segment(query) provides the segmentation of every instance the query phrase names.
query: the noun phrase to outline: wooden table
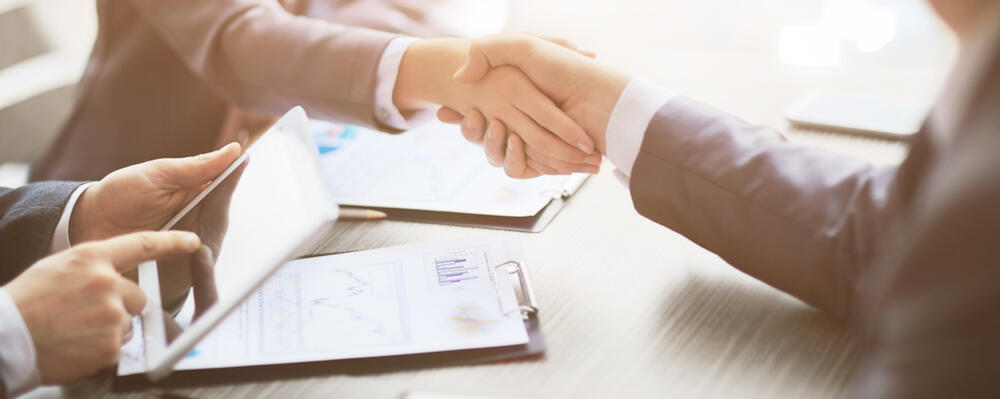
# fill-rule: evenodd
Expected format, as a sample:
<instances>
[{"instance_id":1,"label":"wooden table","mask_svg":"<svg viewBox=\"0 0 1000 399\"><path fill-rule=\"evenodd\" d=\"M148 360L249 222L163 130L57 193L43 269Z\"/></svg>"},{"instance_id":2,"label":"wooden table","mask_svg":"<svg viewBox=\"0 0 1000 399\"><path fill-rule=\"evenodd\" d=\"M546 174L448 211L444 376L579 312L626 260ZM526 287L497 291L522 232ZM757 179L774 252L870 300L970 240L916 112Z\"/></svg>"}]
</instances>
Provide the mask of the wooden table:
<instances>
[{"instance_id":1,"label":"wooden table","mask_svg":"<svg viewBox=\"0 0 1000 399\"><path fill-rule=\"evenodd\" d=\"M549 228L540 234L504 233L524 238L548 349L543 359L470 366L435 368L357 376L340 375L183 389L171 393L193 397L342 397L393 398L408 390L511 397L831 397L844 395L859 354L846 328L810 307L733 269L718 257L673 232L639 216L632 207L627 190L613 178L609 164L584 186ZM657 0L609 2L601 0L554 0L515 2L512 31L530 30L572 37L599 53L601 60L733 112L753 122L784 127L781 109L806 90L828 88L932 100L942 84L955 49L946 37L941 47L914 61L848 52L842 65L835 68L803 68L782 64L777 57L777 33L781 24L807 24L816 19L825 2L793 0L758 2ZM331 252L373 248L490 233L486 230L396 222L339 223L322 250ZM819 145L881 164L898 162L906 152L903 143L790 130L791 139ZM107 393L109 380L96 378L63 389L70 397Z\"/></svg>"}]
</instances>

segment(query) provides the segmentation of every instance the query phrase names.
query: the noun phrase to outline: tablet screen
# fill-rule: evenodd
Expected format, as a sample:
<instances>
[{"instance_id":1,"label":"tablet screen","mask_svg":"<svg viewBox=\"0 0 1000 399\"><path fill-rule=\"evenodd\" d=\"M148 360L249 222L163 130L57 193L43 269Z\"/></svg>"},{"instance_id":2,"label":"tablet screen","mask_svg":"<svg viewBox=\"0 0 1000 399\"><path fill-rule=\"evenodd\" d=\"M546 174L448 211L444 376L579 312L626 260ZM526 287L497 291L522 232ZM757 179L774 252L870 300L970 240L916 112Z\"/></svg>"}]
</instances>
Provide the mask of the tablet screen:
<instances>
[{"instance_id":1,"label":"tablet screen","mask_svg":"<svg viewBox=\"0 0 1000 399\"><path fill-rule=\"evenodd\" d=\"M290 131L280 122L248 148L248 159L237 166L172 228L196 232L203 240L203 248L189 259L160 262L157 267L161 297L165 315L163 328L169 357L180 352L184 356L194 355L194 344L227 317L239 317L229 313L235 309L282 264L307 249L305 243L336 218L336 207L320 177L316 148L306 132ZM147 359L150 365L163 362L159 359Z\"/></svg>"}]
</instances>

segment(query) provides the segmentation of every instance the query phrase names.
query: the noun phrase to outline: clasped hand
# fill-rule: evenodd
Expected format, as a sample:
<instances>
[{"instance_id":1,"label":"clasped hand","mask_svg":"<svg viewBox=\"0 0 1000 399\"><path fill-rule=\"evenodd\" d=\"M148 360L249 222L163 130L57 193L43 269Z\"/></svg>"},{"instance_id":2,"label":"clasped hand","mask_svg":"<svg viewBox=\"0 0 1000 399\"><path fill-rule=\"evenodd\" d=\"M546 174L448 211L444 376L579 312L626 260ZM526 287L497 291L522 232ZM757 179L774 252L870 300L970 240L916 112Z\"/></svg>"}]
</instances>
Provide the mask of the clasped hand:
<instances>
[{"instance_id":1,"label":"clasped hand","mask_svg":"<svg viewBox=\"0 0 1000 399\"><path fill-rule=\"evenodd\" d=\"M531 88L547 97L558 110L544 109L557 116L545 116L550 120L566 116L586 134L589 141L594 143L594 153L588 153L588 165L599 165L600 155L606 153L605 133L612 110L630 78L625 75L597 63L592 54L565 40L519 34L494 36L471 41L465 63L453 75L454 81L462 85L474 85L492 79L497 72L514 69L530 80ZM564 174L576 172L596 173L597 167L582 167L566 160L560 145L534 138L545 134L514 125L508 120L472 107L461 109L451 107L445 105L438 113L438 119L450 123L461 123L463 134L467 140L483 145L489 160L495 166L503 166L509 177L528 178L544 174ZM561 138L571 137L579 141L576 135L556 134Z\"/></svg>"}]
</instances>

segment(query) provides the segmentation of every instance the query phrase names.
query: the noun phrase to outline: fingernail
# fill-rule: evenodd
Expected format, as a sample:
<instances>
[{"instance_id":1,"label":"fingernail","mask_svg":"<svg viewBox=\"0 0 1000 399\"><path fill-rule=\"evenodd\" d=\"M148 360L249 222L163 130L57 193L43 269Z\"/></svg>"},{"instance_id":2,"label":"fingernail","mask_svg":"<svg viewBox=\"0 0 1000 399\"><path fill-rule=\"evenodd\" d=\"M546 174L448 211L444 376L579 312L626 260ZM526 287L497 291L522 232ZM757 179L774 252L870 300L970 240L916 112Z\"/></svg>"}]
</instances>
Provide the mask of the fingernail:
<instances>
[{"instance_id":1,"label":"fingernail","mask_svg":"<svg viewBox=\"0 0 1000 399\"><path fill-rule=\"evenodd\" d=\"M591 153L593 150L587 143L583 142L578 142L577 147L582 151L586 153Z\"/></svg>"},{"instance_id":2,"label":"fingernail","mask_svg":"<svg viewBox=\"0 0 1000 399\"><path fill-rule=\"evenodd\" d=\"M600 165L603 159L599 156L592 155L584 158L584 162L588 164L595 165Z\"/></svg>"},{"instance_id":3,"label":"fingernail","mask_svg":"<svg viewBox=\"0 0 1000 399\"><path fill-rule=\"evenodd\" d=\"M486 135L488 140L494 140L496 137L496 133L494 129L487 129Z\"/></svg>"}]
</instances>

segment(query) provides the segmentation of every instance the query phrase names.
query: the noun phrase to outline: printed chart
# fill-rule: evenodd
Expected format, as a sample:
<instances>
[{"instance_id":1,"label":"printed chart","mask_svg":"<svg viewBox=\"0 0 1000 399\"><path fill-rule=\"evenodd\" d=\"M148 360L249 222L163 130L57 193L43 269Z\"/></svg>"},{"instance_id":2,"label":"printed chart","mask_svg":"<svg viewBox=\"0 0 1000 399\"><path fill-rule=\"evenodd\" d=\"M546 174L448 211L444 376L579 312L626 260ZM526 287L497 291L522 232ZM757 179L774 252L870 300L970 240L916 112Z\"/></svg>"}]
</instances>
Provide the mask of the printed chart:
<instances>
[{"instance_id":1,"label":"printed chart","mask_svg":"<svg viewBox=\"0 0 1000 399\"><path fill-rule=\"evenodd\" d=\"M332 269L302 267L281 272L266 283L257 296L261 316L260 333L261 354L284 354L335 348L391 344L404 338L395 282L398 264L384 264Z\"/></svg>"},{"instance_id":2,"label":"printed chart","mask_svg":"<svg viewBox=\"0 0 1000 399\"><path fill-rule=\"evenodd\" d=\"M464 250L429 256L433 273L433 280L439 291L452 292L474 289L484 286L485 280L489 281L485 265L485 255L484 251Z\"/></svg>"}]
</instances>

